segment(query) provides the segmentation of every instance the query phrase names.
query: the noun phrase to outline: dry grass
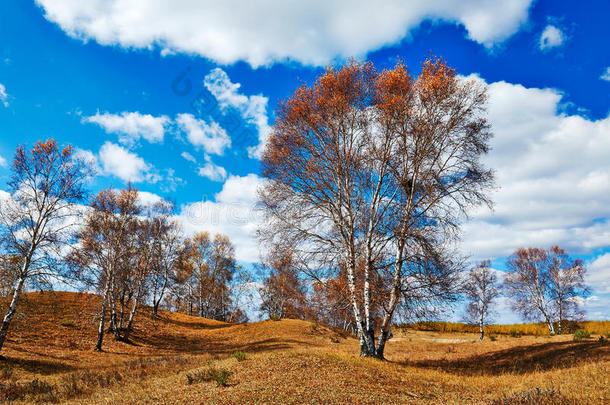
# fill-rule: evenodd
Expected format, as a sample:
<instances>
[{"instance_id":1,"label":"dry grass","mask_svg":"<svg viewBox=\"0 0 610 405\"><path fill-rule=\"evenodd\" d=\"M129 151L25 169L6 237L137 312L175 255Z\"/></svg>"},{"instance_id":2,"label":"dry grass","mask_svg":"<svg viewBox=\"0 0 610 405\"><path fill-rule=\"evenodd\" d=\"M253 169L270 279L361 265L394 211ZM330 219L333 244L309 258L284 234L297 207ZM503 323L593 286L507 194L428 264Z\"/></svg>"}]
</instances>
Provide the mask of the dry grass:
<instances>
[{"instance_id":1,"label":"dry grass","mask_svg":"<svg viewBox=\"0 0 610 405\"><path fill-rule=\"evenodd\" d=\"M485 327L486 333L494 335L502 334L507 335L513 334L521 335L544 336L550 334L545 323L531 323L529 324L515 324L489 325ZM412 324L402 325L400 329L408 329L424 331L433 331L447 333L478 333L478 326L461 323L443 322L418 322ZM610 334L610 321L566 321L562 327L564 333L572 333L576 330L580 329L585 330L592 334L605 335ZM555 323L555 329L558 329Z\"/></svg>"},{"instance_id":2,"label":"dry grass","mask_svg":"<svg viewBox=\"0 0 610 405\"><path fill-rule=\"evenodd\" d=\"M132 344L116 342L109 335L104 343L105 353L94 353L91 349L95 340L95 325L93 319L98 296L67 293L27 294L20 317L10 334L0 364L0 394L4 399L19 402L43 401L81 403L348 403L410 403L469 404L473 403L524 404L564 403L597 404L610 402L610 344L599 342L597 336L581 341L573 341L571 335L551 337L524 336L517 339L503 334L494 341L478 342L474 333L446 333L408 329L388 343L386 362L358 358L358 341L340 335L322 326L313 327L309 322L291 320L259 322L245 325L235 325L164 312L159 319L152 318L146 310L140 313ZM237 351L245 353L244 362L232 355Z\"/></svg>"}]
</instances>

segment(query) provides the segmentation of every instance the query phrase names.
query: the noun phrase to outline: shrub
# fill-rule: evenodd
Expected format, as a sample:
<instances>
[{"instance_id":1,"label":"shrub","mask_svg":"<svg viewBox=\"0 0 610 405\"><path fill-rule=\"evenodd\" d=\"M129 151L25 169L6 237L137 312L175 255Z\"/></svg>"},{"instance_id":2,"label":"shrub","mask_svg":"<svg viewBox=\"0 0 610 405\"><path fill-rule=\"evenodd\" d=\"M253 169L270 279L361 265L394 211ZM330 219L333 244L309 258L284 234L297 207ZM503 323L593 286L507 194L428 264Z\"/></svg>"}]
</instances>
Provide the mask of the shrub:
<instances>
[{"instance_id":1,"label":"shrub","mask_svg":"<svg viewBox=\"0 0 610 405\"><path fill-rule=\"evenodd\" d=\"M277 315L271 315L269 316L270 320L275 321L280 321L281 319L281 317Z\"/></svg>"},{"instance_id":2,"label":"shrub","mask_svg":"<svg viewBox=\"0 0 610 405\"><path fill-rule=\"evenodd\" d=\"M68 327L74 327L74 321L70 319L63 319L59 322L61 326Z\"/></svg>"},{"instance_id":3,"label":"shrub","mask_svg":"<svg viewBox=\"0 0 610 405\"><path fill-rule=\"evenodd\" d=\"M510 332L510 336L514 338L520 338L522 335L522 333L517 331L516 329L512 329Z\"/></svg>"},{"instance_id":4,"label":"shrub","mask_svg":"<svg viewBox=\"0 0 610 405\"><path fill-rule=\"evenodd\" d=\"M232 357L233 357L239 362L246 360L247 357L245 352L241 351L237 351L232 353Z\"/></svg>"},{"instance_id":5,"label":"shrub","mask_svg":"<svg viewBox=\"0 0 610 405\"><path fill-rule=\"evenodd\" d=\"M311 326L311 330L312 332L316 332L319 328L319 325L317 323L313 323Z\"/></svg>"},{"instance_id":6,"label":"shrub","mask_svg":"<svg viewBox=\"0 0 610 405\"><path fill-rule=\"evenodd\" d=\"M217 384L217 386L227 386L229 377L230 377L232 373L228 370L223 368L223 369L218 370L213 368L209 370L209 373L212 378Z\"/></svg>"},{"instance_id":7,"label":"shrub","mask_svg":"<svg viewBox=\"0 0 610 405\"><path fill-rule=\"evenodd\" d=\"M574 340L581 340L590 338L590 332L586 331L588 330L580 329L579 329L574 332L573 337Z\"/></svg>"},{"instance_id":8,"label":"shrub","mask_svg":"<svg viewBox=\"0 0 610 405\"><path fill-rule=\"evenodd\" d=\"M490 342L491 340L492 342L497 340L496 336L494 335L489 335Z\"/></svg>"}]
</instances>

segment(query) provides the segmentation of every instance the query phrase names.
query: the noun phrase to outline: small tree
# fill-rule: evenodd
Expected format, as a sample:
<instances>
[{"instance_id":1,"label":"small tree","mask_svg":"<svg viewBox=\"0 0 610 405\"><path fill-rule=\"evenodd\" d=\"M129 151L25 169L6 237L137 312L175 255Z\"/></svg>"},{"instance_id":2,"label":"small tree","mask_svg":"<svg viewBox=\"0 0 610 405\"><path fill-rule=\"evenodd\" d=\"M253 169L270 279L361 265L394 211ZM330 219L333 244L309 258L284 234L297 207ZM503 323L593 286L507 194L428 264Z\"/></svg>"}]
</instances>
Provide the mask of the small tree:
<instances>
[{"instance_id":1,"label":"small tree","mask_svg":"<svg viewBox=\"0 0 610 405\"><path fill-rule=\"evenodd\" d=\"M165 202L156 206L152 220L151 236L153 241L152 248L153 260L150 277L150 292L153 306L152 315L157 317L159 306L172 283L176 278L176 273L178 269L178 263L183 251L183 240L179 224L175 221L171 220L170 216L173 210L173 205Z\"/></svg>"},{"instance_id":2,"label":"small tree","mask_svg":"<svg viewBox=\"0 0 610 405\"><path fill-rule=\"evenodd\" d=\"M516 251L509 259L507 264L508 274L505 280L506 290L513 303L513 309L520 313L525 319L532 320L542 319L546 323L550 333L555 335L554 321L558 321L558 332L561 333L561 321L577 316L581 313L579 297L583 297L588 291L584 283L585 268L579 259L571 259L563 249L556 246L547 250L538 248L522 248Z\"/></svg>"},{"instance_id":3,"label":"small tree","mask_svg":"<svg viewBox=\"0 0 610 405\"><path fill-rule=\"evenodd\" d=\"M588 294L589 290L584 281L586 270L581 259L573 259L568 255L564 249L555 246L550 248L547 253L549 257L549 275L551 294L557 321L557 333L562 334L563 320L576 319L582 318L584 314L580 304L580 299Z\"/></svg>"},{"instance_id":4,"label":"small tree","mask_svg":"<svg viewBox=\"0 0 610 405\"><path fill-rule=\"evenodd\" d=\"M469 302L466 312L466 321L470 323L475 323L479 325L480 335L480 340L484 339L484 326L490 322L493 309L494 302L500 293L498 286L497 276L494 270L490 268L490 261L483 261L476 267L469 271L463 287L464 293Z\"/></svg>"},{"instance_id":5,"label":"small tree","mask_svg":"<svg viewBox=\"0 0 610 405\"><path fill-rule=\"evenodd\" d=\"M68 145L62 149L52 138L44 142L39 140L29 152L23 145L17 148L14 159L11 178L8 184L10 198L0 202L0 225L1 239L4 258L8 257L11 268L10 272L15 281L11 301L0 328L0 350L3 345L11 322L16 312L19 299L28 280L58 275L61 250L70 239L74 217L79 211L75 205L85 199L84 181L91 173L90 165L74 155L72 147Z\"/></svg>"},{"instance_id":6,"label":"small tree","mask_svg":"<svg viewBox=\"0 0 610 405\"><path fill-rule=\"evenodd\" d=\"M269 254L264 267L268 269L268 275L263 279L263 284L259 291L262 301L261 306L261 310L267 313L270 319L295 318L299 318L303 319L306 315L307 300L304 287L300 278L297 270L294 265L291 253L285 249L277 249Z\"/></svg>"}]
</instances>

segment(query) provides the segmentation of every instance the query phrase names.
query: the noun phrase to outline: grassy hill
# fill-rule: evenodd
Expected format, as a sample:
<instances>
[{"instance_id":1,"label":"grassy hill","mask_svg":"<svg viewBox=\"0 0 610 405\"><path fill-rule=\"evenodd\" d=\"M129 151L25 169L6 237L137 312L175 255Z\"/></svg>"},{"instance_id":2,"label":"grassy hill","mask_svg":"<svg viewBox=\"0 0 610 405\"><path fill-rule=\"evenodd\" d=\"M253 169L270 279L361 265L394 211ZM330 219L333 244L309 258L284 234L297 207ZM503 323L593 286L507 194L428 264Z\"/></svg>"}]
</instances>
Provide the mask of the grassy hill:
<instances>
[{"instance_id":1,"label":"grassy hill","mask_svg":"<svg viewBox=\"0 0 610 405\"><path fill-rule=\"evenodd\" d=\"M21 402L45 401L79 403L342 403L494 403L503 404L538 403L608 403L610 399L610 344L599 341L598 335L584 341L574 341L571 336L500 336L494 341L477 342L475 333L453 333L405 329L387 344L387 362L358 358L358 341L318 325L300 320L268 321L236 325L163 311L154 319L146 307L139 312L131 343L117 342L110 334L105 337L103 353L92 352L96 337L95 315L100 300L96 295L59 292L26 294L0 359L0 399Z\"/></svg>"}]
</instances>

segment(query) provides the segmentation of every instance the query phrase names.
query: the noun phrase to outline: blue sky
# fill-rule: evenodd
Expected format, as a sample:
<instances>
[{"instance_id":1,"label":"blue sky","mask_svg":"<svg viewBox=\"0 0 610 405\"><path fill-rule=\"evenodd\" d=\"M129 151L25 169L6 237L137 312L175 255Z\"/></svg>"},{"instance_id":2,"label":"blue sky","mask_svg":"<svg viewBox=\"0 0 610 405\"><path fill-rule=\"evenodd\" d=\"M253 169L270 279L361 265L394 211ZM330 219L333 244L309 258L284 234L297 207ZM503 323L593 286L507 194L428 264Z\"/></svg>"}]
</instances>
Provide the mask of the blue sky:
<instances>
[{"instance_id":1,"label":"blue sky","mask_svg":"<svg viewBox=\"0 0 610 405\"><path fill-rule=\"evenodd\" d=\"M585 302L590 318L610 318L610 49L609 4L603 1L586 2L511 0L496 2L474 0L458 2L394 1L373 2L313 1L304 3L278 2L148 1L145 7L134 7L137 2L90 0L5 0L0 7L0 186L6 183L15 146L50 137L71 145L96 162L99 174L91 185L92 192L108 186L123 187L130 179L150 200L161 196L176 201L187 233L204 229L227 233L237 245L238 260L246 264L257 260L259 251L253 234L259 217L253 208L256 188L260 181L257 154L272 126L275 106L303 82L311 82L327 64L340 63L350 56L371 60L380 68L392 66L399 57L415 72L430 53L444 57L463 76L473 75L489 84L490 118L496 135L488 162L498 173L495 211L477 210L464 227L462 250L474 259L492 258L500 270L506 256L519 247L560 245L587 261L594 294Z\"/></svg>"}]
</instances>

